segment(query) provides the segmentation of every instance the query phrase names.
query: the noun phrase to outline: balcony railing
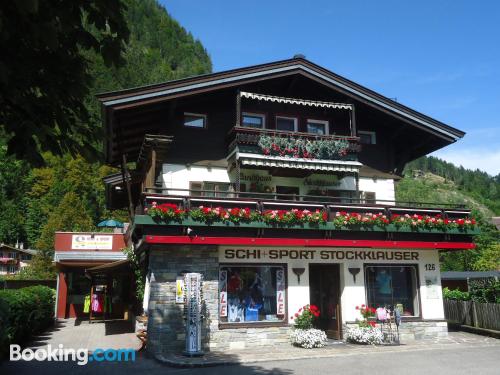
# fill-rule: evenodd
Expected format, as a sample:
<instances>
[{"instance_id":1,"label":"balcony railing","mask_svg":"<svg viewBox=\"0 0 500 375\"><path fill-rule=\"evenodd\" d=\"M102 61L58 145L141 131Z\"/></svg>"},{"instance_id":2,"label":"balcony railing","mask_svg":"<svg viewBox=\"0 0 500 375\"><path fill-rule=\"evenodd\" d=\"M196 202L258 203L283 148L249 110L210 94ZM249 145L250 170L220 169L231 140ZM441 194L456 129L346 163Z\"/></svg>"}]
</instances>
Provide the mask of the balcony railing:
<instances>
[{"instance_id":1,"label":"balcony railing","mask_svg":"<svg viewBox=\"0 0 500 375\"><path fill-rule=\"evenodd\" d=\"M160 203L170 202L178 204L183 209L195 208L200 206L229 208L238 207L247 207L261 211L272 209L321 209L333 214L338 211L353 212L383 212L390 217L395 214L399 215L403 214L440 215L445 218L454 218L468 216L472 212L463 204L452 204L429 202L396 201L379 199L373 200L358 198L338 197L307 195L251 192L225 192L209 190L194 190L188 189L147 187L143 193L143 207L149 207L153 201Z\"/></svg>"},{"instance_id":2,"label":"balcony railing","mask_svg":"<svg viewBox=\"0 0 500 375\"><path fill-rule=\"evenodd\" d=\"M357 160L357 155L361 148L358 137L330 135L319 135L307 133L282 131L278 130L260 129L236 126L228 133L228 147L229 155L238 146L240 151L258 154L265 154L265 150L259 145L259 141L264 137L271 137L271 139L275 139L279 138L293 140L303 140L312 144L323 141L323 145L325 145L324 141L331 142L341 142L346 144L345 152L333 157L328 157L317 155L319 159L352 160Z\"/></svg>"},{"instance_id":3,"label":"balcony railing","mask_svg":"<svg viewBox=\"0 0 500 375\"><path fill-rule=\"evenodd\" d=\"M215 197L213 191L204 190L147 188L142 195L142 211L137 211L134 221L135 227L151 226L148 233L159 233L177 235L189 233L189 228L196 228L197 235L212 236L233 236L291 238L295 236L311 238L347 238L352 231L362 232L361 237L394 240L413 240L415 235L422 235L431 241L451 241L453 235L460 235L455 240L463 240L463 234L469 236L479 233L474 219L470 217L470 211L462 205L440 204L425 202L399 202L384 200L371 202L358 198L343 198L303 195L242 192L218 192Z\"/></svg>"}]
</instances>

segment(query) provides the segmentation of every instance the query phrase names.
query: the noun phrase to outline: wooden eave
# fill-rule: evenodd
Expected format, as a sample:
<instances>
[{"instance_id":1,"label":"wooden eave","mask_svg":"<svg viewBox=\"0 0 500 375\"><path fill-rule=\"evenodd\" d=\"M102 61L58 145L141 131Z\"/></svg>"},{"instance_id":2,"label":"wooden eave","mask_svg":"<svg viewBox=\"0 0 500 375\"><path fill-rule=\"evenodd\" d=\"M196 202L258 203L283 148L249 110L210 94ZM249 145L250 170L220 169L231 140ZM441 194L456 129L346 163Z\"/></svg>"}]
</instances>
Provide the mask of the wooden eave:
<instances>
[{"instance_id":1,"label":"wooden eave","mask_svg":"<svg viewBox=\"0 0 500 375\"><path fill-rule=\"evenodd\" d=\"M108 142L115 142L114 125L114 117L113 113L138 107L143 107L177 98L238 86L249 83L272 79L274 78L299 74L390 115L440 138L447 144L454 142L464 136L464 132L443 123L383 96L373 91L302 58L294 58L276 62L204 75L136 88L100 94L97 96L103 107L103 120L105 125ZM117 162L111 154L111 148L108 143L105 152L107 162L112 164ZM116 128L120 128L120 124L116 124Z\"/></svg>"}]
</instances>

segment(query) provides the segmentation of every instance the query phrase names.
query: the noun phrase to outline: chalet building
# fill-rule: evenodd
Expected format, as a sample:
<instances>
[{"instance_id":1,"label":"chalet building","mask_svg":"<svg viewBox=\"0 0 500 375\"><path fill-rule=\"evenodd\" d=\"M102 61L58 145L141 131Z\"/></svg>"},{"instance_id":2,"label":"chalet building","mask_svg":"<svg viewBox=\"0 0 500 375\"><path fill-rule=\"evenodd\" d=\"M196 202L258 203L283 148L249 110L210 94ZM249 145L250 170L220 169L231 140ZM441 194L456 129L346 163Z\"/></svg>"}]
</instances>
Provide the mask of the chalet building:
<instances>
[{"instance_id":1,"label":"chalet building","mask_svg":"<svg viewBox=\"0 0 500 375\"><path fill-rule=\"evenodd\" d=\"M295 312L307 304L316 304L322 312L316 324L332 338L341 339L344 328L360 318L356 305L391 306L403 314L402 340L447 335L440 282L439 251L472 249L471 235L477 232L466 208L417 202L398 202L395 196L395 186L407 162L453 143L464 136L463 132L411 109L298 56L291 59L99 95L106 134L105 151L107 164L121 167L121 172L105 179L108 205L112 208L128 207L133 220L128 234L147 274L144 307L148 315L148 349L154 354L183 351L185 335L182 298L178 298L178 282L187 271L203 274L204 319L202 323L204 350L219 351L287 343Z\"/></svg>"},{"instance_id":2,"label":"chalet building","mask_svg":"<svg viewBox=\"0 0 500 375\"><path fill-rule=\"evenodd\" d=\"M19 273L20 270L25 267L29 264L32 258L36 253L36 250L28 249L24 248L23 244L17 244L13 246L1 243L0 246L0 275L11 275Z\"/></svg>"}]
</instances>

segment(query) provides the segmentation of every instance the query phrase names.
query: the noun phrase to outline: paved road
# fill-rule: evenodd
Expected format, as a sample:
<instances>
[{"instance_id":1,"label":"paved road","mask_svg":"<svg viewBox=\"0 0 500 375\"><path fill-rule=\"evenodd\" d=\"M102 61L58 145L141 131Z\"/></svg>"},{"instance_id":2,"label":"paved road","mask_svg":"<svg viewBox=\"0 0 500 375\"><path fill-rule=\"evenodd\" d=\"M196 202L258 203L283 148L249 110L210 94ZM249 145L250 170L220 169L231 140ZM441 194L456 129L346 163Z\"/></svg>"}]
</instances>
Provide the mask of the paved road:
<instances>
[{"instance_id":1,"label":"paved road","mask_svg":"<svg viewBox=\"0 0 500 375\"><path fill-rule=\"evenodd\" d=\"M332 358L264 362L253 364L191 369L176 369L167 367L154 360L141 357L134 363L90 363L85 366L79 366L73 363L37 362L4 362L0 367L0 375L21 375L25 374L34 375L102 374L119 375L137 374L208 375L252 375L329 374L410 375L415 374L434 375L461 374L500 375L500 346L465 346L457 344L445 348L425 350L363 354L348 354Z\"/></svg>"}]
</instances>

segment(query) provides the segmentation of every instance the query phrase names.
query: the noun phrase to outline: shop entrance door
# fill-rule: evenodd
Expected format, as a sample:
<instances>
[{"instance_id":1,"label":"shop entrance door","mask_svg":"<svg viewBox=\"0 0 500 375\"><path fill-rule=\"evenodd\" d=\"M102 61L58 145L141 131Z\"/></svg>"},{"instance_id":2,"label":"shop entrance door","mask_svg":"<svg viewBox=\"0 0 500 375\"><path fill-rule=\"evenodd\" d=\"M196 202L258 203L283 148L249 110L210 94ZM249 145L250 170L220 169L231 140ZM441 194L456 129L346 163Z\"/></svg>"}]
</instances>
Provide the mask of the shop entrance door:
<instances>
[{"instance_id":1,"label":"shop entrance door","mask_svg":"<svg viewBox=\"0 0 500 375\"><path fill-rule=\"evenodd\" d=\"M311 304L318 306L321 314L315 324L316 328L323 330L326 332L328 338L337 339L341 339L340 292L340 277L338 264L332 264L328 265L309 265L309 277L310 299Z\"/></svg>"}]
</instances>

